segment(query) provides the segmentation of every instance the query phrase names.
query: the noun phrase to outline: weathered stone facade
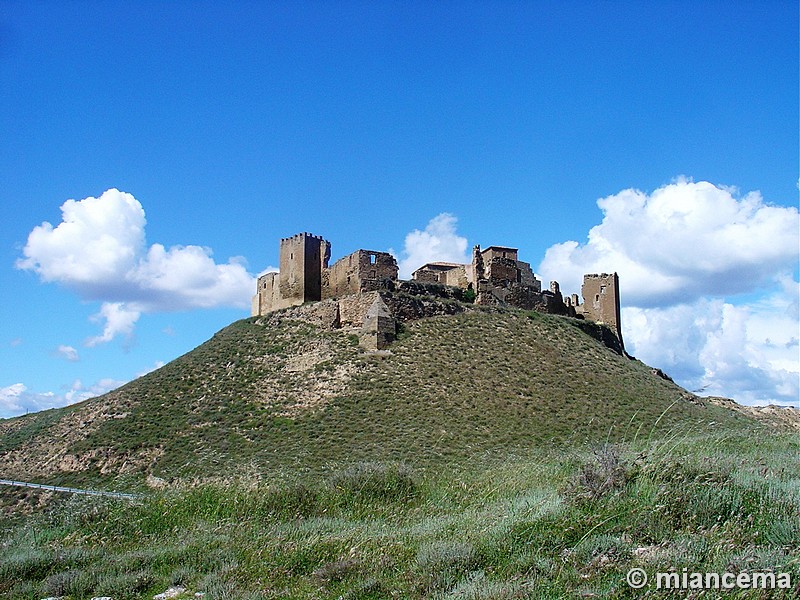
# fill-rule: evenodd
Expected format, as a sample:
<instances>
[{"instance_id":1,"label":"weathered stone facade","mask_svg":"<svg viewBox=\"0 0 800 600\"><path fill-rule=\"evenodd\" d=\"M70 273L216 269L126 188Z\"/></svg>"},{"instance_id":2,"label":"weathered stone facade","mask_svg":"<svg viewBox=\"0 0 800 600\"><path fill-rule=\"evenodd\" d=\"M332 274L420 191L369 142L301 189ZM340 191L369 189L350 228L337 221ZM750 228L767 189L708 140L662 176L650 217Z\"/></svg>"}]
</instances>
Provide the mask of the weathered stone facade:
<instances>
[{"instance_id":1,"label":"weathered stone facade","mask_svg":"<svg viewBox=\"0 0 800 600\"><path fill-rule=\"evenodd\" d=\"M428 283L437 283L457 287L466 288L474 279L469 265L444 262L432 262L424 265L412 274L412 280Z\"/></svg>"},{"instance_id":2,"label":"weathered stone facade","mask_svg":"<svg viewBox=\"0 0 800 600\"><path fill-rule=\"evenodd\" d=\"M368 291L374 291L382 288L385 280L394 281L398 278L398 268L396 260L391 254L365 250L357 250L357 251L335 262L328 271L327 278L327 285L322 288L322 298L337 297Z\"/></svg>"},{"instance_id":3,"label":"weathered stone facade","mask_svg":"<svg viewBox=\"0 0 800 600\"><path fill-rule=\"evenodd\" d=\"M610 274L604 273L600 274L585 274L581 292L585 304L576 307L578 313L587 319L607 325L615 332L618 338L622 341L619 290L619 279L617 273Z\"/></svg>"},{"instance_id":4,"label":"weathered stone facade","mask_svg":"<svg viewBox=\"0 0 800 600\"><path fill-rule=\"evenodd\" d=\"M370 350L384 350L395 340L397 329L396 321L380 294L376 294L376 297L367 312L364 318L360 339L361 345Z\"/></svg>"},{"instance_id":5,"label":"weathered stone facade","mask_svg":"<svg viewBox=\"0 0 800 600\"><path fill-rule=\"evenodd\" d=\"M363 347L374 350L384 350L395 338L397 323L435 314L450 314L465 302L486 306L510 306L547 313L587 319L607 325L622 344L618 274L585 275L582 290L584 303L580 304L577 294L563 298L558 282L552 281L547 291L542 289L529 264L519 260L517 248L491 246L483 250L475 245L471 264L436 262L425 264L414 272L411 281L398 281L398 265L391 253L358 250L328 266L331 244L319 236L304 233L280 240L280 272L259 276L251 312L255 316L310 302L321 301L317 309L311 310L315 318L328 327L349 329L357 333Z\"/></svg>"}]
</instances>

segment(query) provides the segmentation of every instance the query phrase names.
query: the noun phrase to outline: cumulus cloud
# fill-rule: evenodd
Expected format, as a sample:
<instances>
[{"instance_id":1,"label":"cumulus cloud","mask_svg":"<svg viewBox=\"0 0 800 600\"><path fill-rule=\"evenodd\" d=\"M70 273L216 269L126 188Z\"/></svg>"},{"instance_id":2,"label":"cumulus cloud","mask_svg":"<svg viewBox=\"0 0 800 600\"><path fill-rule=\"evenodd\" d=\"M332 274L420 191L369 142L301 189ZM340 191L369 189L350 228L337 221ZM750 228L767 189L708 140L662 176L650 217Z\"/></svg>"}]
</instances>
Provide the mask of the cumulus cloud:
<instances>
[{"instance_id":1,"label":"cumulus cloud","mask_svg":"<svg viewBox=\"0 0 800 600\"><path fill-rule=\"evenodd\" d=\"M17 383L6 387L0 388L0 418L7 418L27 413L43 410L57 406L63 406L64 402L62 398L52 393L37 394L29 392L27 387L21 383Z\"/></svg>"},{"instance_id":2,"label":"cumulus cloud","mask_svg":"<svg viewBox=\"0 0 800 600\"><path fill-rule=\"evenodd\" d=\"M116 302L104 302L101 306L100 311L91 317L91 320L97 322L105 322L102 334L90 338L86 340L85 345L91 347L110 341L119 335L123 335L129 338L132 335L134 327L141 314L141 310L136 308L131 308L124 303Z\"/></svg>"},{"instance_id":3,"label":"cumulus cloud","mask_svg":"<svg viewBox=\"0 0 800 600\"><path fill-rule=\"evenodd\" d=\"M23 383L16 383L6 387L0 388L0 418L8 418L24 414L68 405L101 395L117 388L126 382L105 378L89 386L83 385L80 380L74 381L64 393L45 392L41 393L31 391Z\"/></svg>"},{"instance_id":4,"label":"cumulus cloud","mask_svg":"<svg viewBox=\"0 0 800 600\"><path fill-rule=\"evenodd\" d=\"M30 232L21 258L16 262L17 268L36 272L42 281L58 283L74 291L83 299L103 301L103 305L95 317L105 321L103 333L90 339L87 344L94 345L106 342L121 334L129 335L141 313L227 306L247 308L255 283L241 257L230 258L227 263L215 263L211 249L194 245L165 247L160 244L147 245L145 233L146 218L143 207L132 195L111 188L97 198L91 197L80 200L68 200L61 206L62 222L55 227L45 221Z\"/></svg>"},{"instance_id":5,"label":"cumulus cloud","mask_svg":"<svg viewBox=\"0 0 800 600\"><path fill-rule=\"evenodd\" d=\"M67 345L59 345L56 350L56 354L61 357L71 362L76 362L80 359L77 351L74 347Z\"/></svg>"},{"instance_id":6,"label":"cumulus cloud","mask_svg":"<svg viewBox=\"0 0 800 600\"><path fill-rule=\"evenodd\" d=\"M800 394L800 362L798 358L798 318L792 313L791 304L797 300L784 290L779 290L756 302L736 306L721 299L704 298L691 303L669 307L647 308L630 307L622 310L626 349L646 363L662 368L685 387L700 394L730 397L747 404L762 404L773 403L797 405Z\"/></svg>"},{"instance_id":7,"label":"cumulus cloud","mask_svg":"<svg viewBox=\"0 0 800 600\"><path fill-rule=\"evenodd\" d=\"M119 387L128 382L111 378L103 378L91 385L85 386L79 379L74 381L67 392L63 396L64 400L64 404L71 404L79 402L102 395Z\"/></svg>"},{"instance_id":8,"label":"cumulus cloud","mask_svg":"<svg viewBox=\"0 0 800 600\"><path fill-rule=\"evenodd\" d=\"M538 270L547 278L560 280L564 289L579 289L583 273L617 271L620 275L621 295L627 305L643 307L670 306L680 302L691 302L705 295L719 296L746 292L758 289L779 273L796 266L800 239L800 221L796 207L770 206L757 191L740 196L734 188L716 186L710 183L680 179L649 194L631 188L597 201L604 215L602 222L589 231L587 243L569 241L549 247Z\"/></svg>"},{"instance_id":9,"label":"cumulus cloud","mask_svg":"<svg viewBox=\"0 0 800 600\"><path fill-rule=\"evenodd\" d=\"M20 383L16 383L6 387L0 388L0 416L4 417L20 414L21 407L20 397L26 390L26 386Z\"/></svg>"},{"instance_id":10,"label":"cumulus cloud","mask_svg":"<svg viewBox=\"0 0 800 600\"><path fill-rule=\"evenodd\" d=\"M800 385L798 343L800 287L791 274L797 266L800 242L800 223L797 208L771 206L755 191L742 196L733 188L680 179L649 194L630 189L597 201L604 215L601 223L590 230L586 244L571 241L549 247L539 269L546 277L559 280L563 289L579 290L583 273L616 271L620 274L623 332L627 349L645 362L666 370L683 386L707 395L727 396L748 404L780 403L797 405Z\"/></svg>"},{"instance_id":11,"label":"cumulus cloud","mask_svg":"<svg viewBox=\"0 0 800 600\"><path fill-rule=\"evenodd\" d=\"M401 259L398 264L400 278L408 280L414 271L428 262L443 262L466 263L471 260L467 255L467 239L458 235L456 231L457 218L450 213L442 213L429 221L424 231L414 230L407 234Z\"/></svg>"}]
</instances>

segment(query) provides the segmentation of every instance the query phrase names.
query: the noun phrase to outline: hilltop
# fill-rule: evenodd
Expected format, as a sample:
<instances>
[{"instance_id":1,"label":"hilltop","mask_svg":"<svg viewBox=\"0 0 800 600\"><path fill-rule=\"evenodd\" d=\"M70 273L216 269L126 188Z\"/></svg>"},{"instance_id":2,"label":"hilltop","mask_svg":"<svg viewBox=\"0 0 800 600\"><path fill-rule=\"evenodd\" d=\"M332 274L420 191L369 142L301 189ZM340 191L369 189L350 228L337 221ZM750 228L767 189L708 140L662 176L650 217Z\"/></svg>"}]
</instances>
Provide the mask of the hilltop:
<instances>
[{"instance_id":1,"label":"hilltop","mask_svg":"<svg viewBox=\"0 0 800 600\"><path fill-rule=\"evenodd\" d=\"M649 367L603 344L603 326L579 320L514 309L466 307L456 302L441 302L442 315L404 323L389 351L365 352L351 331L323 329L308 318L307 306L237 321L194 350L160 368L108 394L76 405L0 422L0 472L5 477L67 484L123 477L137 483L149 475L164 479L244 474L312 473L364 460L406 462L423 469L472 464L525 453L542 446L567 448L664 434L760 427L754 420L693 396Z\"/></svg>"}]
</instances>

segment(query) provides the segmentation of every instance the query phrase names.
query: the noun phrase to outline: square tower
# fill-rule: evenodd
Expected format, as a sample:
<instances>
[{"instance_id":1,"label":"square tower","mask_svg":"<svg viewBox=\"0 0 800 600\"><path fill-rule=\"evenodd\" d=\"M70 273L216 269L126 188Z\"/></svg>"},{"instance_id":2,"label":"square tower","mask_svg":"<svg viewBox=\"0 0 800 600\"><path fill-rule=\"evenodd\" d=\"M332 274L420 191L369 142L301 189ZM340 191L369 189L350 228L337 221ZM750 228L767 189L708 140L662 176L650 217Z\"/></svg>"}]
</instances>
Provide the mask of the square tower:
<instances>
[{"instance_id":1,"label":"square tower","mask_svg":"<svg viewBox=\"0 0 800 600\"><path fill-rule=\"evenodd\" d=\"M585 274L581 292L584 300L583 311L584 316L596 322L605 324L611 328L622 343L619 290L619 279L617 273L609 274L604 273L600 274Z\"/></svg>"},{"instance_id":2,"label":"square tower","mask_svg":"<svg viewBox=\"0 0 800 600\"><path fill-rule=\"evenodd\" d=\"M327 269L330 256L330 243L321 237L306 233L300 233L288 238L283 238L280 242L280 277L279 281L280 297L289 305L301 304L305 302L320 300L322 295L322 286L323 270Z\"/></svg>"}]
</instances>

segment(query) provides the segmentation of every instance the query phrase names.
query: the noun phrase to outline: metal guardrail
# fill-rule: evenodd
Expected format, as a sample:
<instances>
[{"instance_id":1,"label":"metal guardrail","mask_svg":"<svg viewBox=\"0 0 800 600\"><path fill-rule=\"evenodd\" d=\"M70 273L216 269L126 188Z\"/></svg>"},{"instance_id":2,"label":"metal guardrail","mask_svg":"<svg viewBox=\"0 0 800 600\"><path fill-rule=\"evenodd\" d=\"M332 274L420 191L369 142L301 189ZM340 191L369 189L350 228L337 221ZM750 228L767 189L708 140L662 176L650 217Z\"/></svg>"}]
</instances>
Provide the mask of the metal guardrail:
<instances>
[{"instance_id":1,"label":"metal guardrail","mask_svg":"<svg viewBox=\"0 0 800 600\"><path fill-rule=\"evenodd\" d=\"M0 485L23 487L59 492L87 495L101 496L124 499L137 499L143 496L139 494L94 490L90 490L67 487L56 486L0 479Z\"/></svg>"}]
</instances>

